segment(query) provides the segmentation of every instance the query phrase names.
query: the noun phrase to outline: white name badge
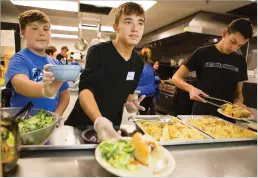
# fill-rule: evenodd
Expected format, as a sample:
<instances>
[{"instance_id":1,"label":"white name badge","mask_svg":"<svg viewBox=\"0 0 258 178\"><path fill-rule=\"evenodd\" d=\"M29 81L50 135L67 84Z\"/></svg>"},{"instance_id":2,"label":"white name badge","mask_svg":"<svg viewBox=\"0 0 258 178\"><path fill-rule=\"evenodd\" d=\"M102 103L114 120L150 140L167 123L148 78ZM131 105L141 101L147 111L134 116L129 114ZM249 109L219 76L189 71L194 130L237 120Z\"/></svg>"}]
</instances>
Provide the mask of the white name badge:
<instances>
[{"instance_id":1,"label":"white name badge","mask_svg":"<svg viewBox=\"0 0 258 178\"><path fill-rule=\"evenodd\" d=\"M135 72L128 72L127 76L126 81L130 80L134 80L134 78Z\"/></svg>"}]
</instances>

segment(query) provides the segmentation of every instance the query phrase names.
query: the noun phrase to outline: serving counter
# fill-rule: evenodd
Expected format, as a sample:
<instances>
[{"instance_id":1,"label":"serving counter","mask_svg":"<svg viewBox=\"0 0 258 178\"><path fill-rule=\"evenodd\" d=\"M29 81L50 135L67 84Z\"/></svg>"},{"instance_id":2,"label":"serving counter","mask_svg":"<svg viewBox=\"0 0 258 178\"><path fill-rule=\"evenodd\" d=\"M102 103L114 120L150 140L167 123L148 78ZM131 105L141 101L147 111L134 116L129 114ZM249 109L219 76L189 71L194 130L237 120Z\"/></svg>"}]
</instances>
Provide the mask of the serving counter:
<instances>
[{"instance_id":1,"label":"serving counter","mask_svg":"<svg viewBox=\"0 0 258 178\"><path fill-rule=\"evenodd\" d=\"M99 165L94 156L95 144L88 144L90 145L82 144L83 140L79 139L80 133L68 126L61 126L55 130L51 138L45 146L49 146L49 150L42 147L23 147L19 158L17 169L7 175L10 176L21 177L65 177L70 177L74 176L79 177L109 177L114 176ZM257 140L247 140L249 141L206 143L201 144L171 145L165 145L164 147L174 156L176 163L176 168L168 177L174 176L181 177L190 177L217 176L221 177L226 176L257 177ZM127 129L128 131L133 130L133 125L123 125L123 128ZM50 145L56 145L56 148Z\"/></svg>"},{"instance_id":2,"label":"serving counter","mask_svg":"<svg viewBox=\"0 0 258 178\"><path fill-rule=\"evenodd\" d=\"M176 162L176 168L168 177L176 176L177 177L197 177L210 176L214 177L217 176L221 177L226 176L257 177L257 144L255 140L251 142L219 143L191 145L164 146L170 151L174 157ZM62 150L56 151L52 150L44 151L21 151L21 157L18 162L17 170L9 174L9 176L38 177L49 177L47 176L56 177L70 177L74 176L81 177L109 177L113 176L99 165L95 159L94 154L94 149L90 150Z\"/></svg>"}]
</instances>

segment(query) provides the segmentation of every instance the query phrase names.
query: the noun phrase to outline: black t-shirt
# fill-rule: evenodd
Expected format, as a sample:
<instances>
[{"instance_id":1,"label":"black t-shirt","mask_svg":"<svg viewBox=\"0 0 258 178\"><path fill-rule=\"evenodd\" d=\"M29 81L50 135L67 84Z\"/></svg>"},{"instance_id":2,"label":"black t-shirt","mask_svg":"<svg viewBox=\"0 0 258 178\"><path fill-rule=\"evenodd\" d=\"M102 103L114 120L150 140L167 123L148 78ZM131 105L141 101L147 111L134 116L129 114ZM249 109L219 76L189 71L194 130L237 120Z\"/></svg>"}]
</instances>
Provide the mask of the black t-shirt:
<instances>
[{"instance_id":1,"label":"black t-shirt","mask_svg":"<svg viewBox=\"0 0 258 178\"><path fill-rule=\"evenodd\" d=\"M129 94L133 94L138 84L143 68L144 64L142 59L134 50L130 58L127 62L118 52L111 41L108 42L104 42L93 46L88 50L86 60L86 66L80 77L79 92L85 89L88 89L92 91L100 111L102 115L112 121L115 126L121 125L123 106ZM85 113L81 107L78 98L72 111L65 124L70 125L77 127L80 126L93 125L93 123L90 119ZM128 73L132 75L134 71L134 77L128 77Z\"/></svg>"},{"instance_id":2,"label":"black t-shirt","mask_svg":"<svg viewBox=\"0 0 258 178\"><path fill-rule=\"evenodd\" d=\"M56 56L56 59L60 61L61 63L61 64L65 65L69 63L68 62L66 58L60 53Z\"/></svg>"},{"instance_id":3,"label":"black t-shirt","mask_svg":"<svg viewBox=\"0 0 258 178\"><path fill-rule=\"evenodd\" d=\"M199 48L191 55L184 65L191 71L196 71L197 77L196 87L200 89L206 93L210 96L223 99L232 102L235 98L236 91L237 87L237 83L244 81L248 79L247 74L247 65L244 57L236 52L229 54L224 54L218 51L214 44L209 46ZM217 115L217 108L209 104L206 104L196 101L193 108L193 114L210 114Z\"/></svg>"}]
</instances>

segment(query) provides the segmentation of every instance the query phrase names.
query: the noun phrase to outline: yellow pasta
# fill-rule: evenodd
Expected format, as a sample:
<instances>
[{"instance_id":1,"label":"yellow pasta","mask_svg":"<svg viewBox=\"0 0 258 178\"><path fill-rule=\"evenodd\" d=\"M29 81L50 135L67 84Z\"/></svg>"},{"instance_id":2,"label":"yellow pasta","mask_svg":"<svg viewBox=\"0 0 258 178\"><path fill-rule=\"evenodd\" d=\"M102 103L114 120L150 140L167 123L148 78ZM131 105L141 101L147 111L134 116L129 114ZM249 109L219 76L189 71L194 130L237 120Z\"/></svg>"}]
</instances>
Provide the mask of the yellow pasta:
<instances>
[{"instance_id":1,"label":"yellow pasta","mask_svg":"<svg viewBox=\"0 0 258 178\"><path fill-rule=\"evenodd\" d=\"M201 130L206 133L218 139L227 138L242 138L257 137L257 135L251 131L247 129L244 129L233 124L226 122L225 121L210 117L210 118L190 119L187 122Z\"/></svg>"},{"instance_id":2,"label":"yellow pasta","mask_svg":"<svg viewBox=\"0 0 258 178\"><path fill-rule=\"evenodd\" d=\"M137 121L137 124L148 134L152 136L155 140L160 141L172 141L181 140L179 141L186 140L201 140L206 139L208 138L201 134L197 131L184 124L174 117L172 117L172 120L175 121L171 124L163 123L159 123L148 121Z\"/></svg>"}]
</instances>

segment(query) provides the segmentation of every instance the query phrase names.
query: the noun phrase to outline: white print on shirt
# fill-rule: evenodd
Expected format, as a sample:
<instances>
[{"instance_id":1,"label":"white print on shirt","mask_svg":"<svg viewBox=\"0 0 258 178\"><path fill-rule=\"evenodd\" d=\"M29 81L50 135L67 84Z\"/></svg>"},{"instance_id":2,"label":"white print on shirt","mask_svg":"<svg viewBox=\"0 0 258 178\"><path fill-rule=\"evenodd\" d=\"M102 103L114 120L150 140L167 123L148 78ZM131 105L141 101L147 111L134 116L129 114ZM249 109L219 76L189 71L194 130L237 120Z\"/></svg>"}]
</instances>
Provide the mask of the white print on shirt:
<instances>
[{"instance_id":1,"label":"white print on shirt","mask_svg":"<svg viewBox=\"0 0 258 178\"><path fill-rule=\"evenodd\" d=\"M214 67L227 69L237 72L239 71L239 68L236 67L228 64L215 63L211 62L205 62L204 66L207 67L214 68L216 68Z\"/></svg>"},{"instance_id":2,"label":"white print on shirt","mask_svg":"<svg viewBox=\"0 0 258 178\"><path fill-rule=\"evenodd\" d=\"M41 82L42 80L43 75L43 71L40 69L36 68L32 68L33 81L37 82Z\"/></svg>"}]
</instances>

